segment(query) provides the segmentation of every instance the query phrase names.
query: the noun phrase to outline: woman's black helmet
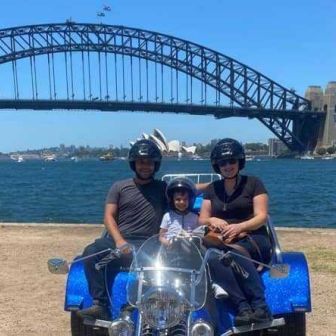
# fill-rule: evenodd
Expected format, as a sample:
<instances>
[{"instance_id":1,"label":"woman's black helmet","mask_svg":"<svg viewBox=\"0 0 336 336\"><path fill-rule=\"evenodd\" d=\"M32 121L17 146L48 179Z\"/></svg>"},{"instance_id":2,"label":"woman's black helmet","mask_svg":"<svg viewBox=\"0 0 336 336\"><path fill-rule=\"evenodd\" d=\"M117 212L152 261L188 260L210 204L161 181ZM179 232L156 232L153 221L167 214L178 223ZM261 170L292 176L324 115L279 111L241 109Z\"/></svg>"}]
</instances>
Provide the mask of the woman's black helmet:
<instances>
[{"instance_id":1,"label":"woman's black helmet","mask_svg":"<svg viewBox=\"0 0 336 336\"><path fill-rule=\"evenodd\" d=\"M135 162L137 159L146 158L151 159L154 161L155 165L155 173L159 170L161 162L162 156L161 152L157 145L152 141L147 139L143 139L134 143L129 152L128 159L130 167L134 172L135 170Z\"/></svg>"},{"instance_id":2,"label":"woman's black helmet","mask_svg":"<svg viewBox=\"0 0 336 336\"><path fill-rule=\"evenodd\" d=\"M189 197L189 205L188 209L191 210L193 207L195 201L196 195L196 189L194 184L190 179L182 177L177 177L169 182L169 183L166 190L166 197L167 195L168 202L171 208L174 209L174 205L173 196L175 192L187 192Z\"/></svg>"},{"instance_id":3,"label":"woman's black helmet","mask_svg":"<svg viewBox=\"0 0 336 336\"><path fill-rule=\"evenodd\" d=\"M221 140L216 144L211 153L210 158L212 166L216 173L220 173L218 162L222 160L229 159L237 159L239 162L239 170L243 169L245 165L245 152L243 146L236 140L230 138L226 138Z\"/></svg>"}]
</instances>

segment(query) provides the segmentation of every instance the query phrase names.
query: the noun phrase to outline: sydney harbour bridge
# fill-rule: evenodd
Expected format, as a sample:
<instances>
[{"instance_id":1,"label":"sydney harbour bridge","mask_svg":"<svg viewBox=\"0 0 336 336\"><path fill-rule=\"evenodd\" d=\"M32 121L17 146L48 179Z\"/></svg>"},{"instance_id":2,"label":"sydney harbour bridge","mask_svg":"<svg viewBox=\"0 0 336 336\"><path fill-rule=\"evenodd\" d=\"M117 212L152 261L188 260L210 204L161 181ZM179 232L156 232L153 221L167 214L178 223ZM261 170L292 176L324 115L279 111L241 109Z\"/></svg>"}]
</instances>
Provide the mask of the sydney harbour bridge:
<instances>
[{"instance_id":1,"label":"sydney harbour bridge","mask_svg":"<svg viewBox=\"0 0 336 336\"><path fill-rule=\"evenodd\" d=\"M285 143L290 150L300 152L314 149L317 141L319 130L325 119L325 112L312 110L310 101L277 83L259 72L225 55L195 43L167 35L145 30L119 26L100 24L84 24L69 21L61 24L46 24L0 29L0 109L62 110L139 111L169 113L185 113L193 115L211 115L218 119L232 117L256 118Z\"/></svg>"}]
</instances>

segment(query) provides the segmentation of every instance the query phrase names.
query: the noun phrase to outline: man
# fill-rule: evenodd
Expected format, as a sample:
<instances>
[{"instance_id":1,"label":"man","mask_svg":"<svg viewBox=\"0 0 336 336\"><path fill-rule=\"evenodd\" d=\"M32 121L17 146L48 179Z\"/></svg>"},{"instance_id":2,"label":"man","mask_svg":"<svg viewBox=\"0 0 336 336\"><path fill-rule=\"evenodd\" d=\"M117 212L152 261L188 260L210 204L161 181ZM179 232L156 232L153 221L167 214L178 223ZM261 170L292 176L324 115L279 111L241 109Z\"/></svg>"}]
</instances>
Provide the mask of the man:
<instances>
[{"instance_id":1,"label":"man","mask_svg":"<svg viewBox=\"0 0 336 336\"><path fill-rule=\"evenodd\" d=\"M136 142L131 148L129 154L129 165L135 174L135 178L119 181L113 184L107 196L105 208L104 223L108 233L107 237L100 238L85 248L83 256L87 256L109 248L121 248L129 243L139 247L146 239L159 232L161 220L167 206L165 196L166 182L153 179L155 174L159 170L162 156L160 151L154 142L145 139ZM89 287L89 291L93 299L93 305L89 308L78 311L78 315L83 318L100 319L106 320L110 318L108 309L109 303L108 295L105 284L105 269L96 270L95 265L108 253L103 253L84 261L84 268ZM131 258L129 254L125 254L119 259L114 260L108 264L109 276L113 282L121 266L130 266Z\"/></svg>"}]
</instances>

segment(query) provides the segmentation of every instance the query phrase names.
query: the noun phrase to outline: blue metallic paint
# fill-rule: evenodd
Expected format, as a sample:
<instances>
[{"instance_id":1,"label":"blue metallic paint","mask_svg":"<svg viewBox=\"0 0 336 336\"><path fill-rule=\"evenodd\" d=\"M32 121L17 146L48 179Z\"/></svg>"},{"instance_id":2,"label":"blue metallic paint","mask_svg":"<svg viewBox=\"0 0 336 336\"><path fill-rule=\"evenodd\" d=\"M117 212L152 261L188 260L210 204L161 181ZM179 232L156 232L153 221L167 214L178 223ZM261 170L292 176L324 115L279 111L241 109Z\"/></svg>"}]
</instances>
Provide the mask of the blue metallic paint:
<instances>
[{"instance_id":1,"label":"blue metallic paint","mask_svg":"<svg viewBox=\"0 0 336 336\"><path fill-rule=\"evenodd\" d=\"M304 255L298 252L287 252L282 254L284 263L290 264L290 271L288 277L282 278L271 278L269 270L262 273L262 278L265 285L267 301L274 315L279 315L292 313L297 309L305 311L311 311L310 285L307 261ZM90 306L93 303L88 291L88 285L85 276L82 263L77 263L72 265L68 278L66 291L65 310L74 310L74 307L82 308ZM121 307L127 301L126 292L126 287L128 276L126 272L122 272L117 275L112 291L111 285L109 286L111 294L113 292L113 309L112 314L113 318L117 318ZM217 304L222 332L231 327L234 316L234 311L226 301L218 301ZM203 310L193 312L193 319L202 318L208 320L210 316Z\"/></svg>"}]
</instances>

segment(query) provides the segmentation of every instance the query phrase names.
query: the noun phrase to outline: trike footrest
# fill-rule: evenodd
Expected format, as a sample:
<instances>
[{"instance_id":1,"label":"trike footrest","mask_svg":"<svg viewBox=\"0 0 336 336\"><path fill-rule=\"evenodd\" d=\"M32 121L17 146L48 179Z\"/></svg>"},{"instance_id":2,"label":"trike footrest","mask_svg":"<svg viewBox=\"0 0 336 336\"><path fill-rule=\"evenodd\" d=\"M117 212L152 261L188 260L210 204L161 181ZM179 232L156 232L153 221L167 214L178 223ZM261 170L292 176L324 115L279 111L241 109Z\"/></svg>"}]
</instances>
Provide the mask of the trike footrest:
<instances>
[{"instance_id":1,"label":"trike footrest","mask_svg":"<svg viewBox=\"0 0 336 336\"><path fill-rule=\"evenodd\" d=\"M111 321L103 320L95 319L97 320L89 319L84 319L83 323L86 325L92 326L95 327L109 328L112 322Z\"/></svg>"},{"instance_id":2,"label":"trike footrest","mask_svg":"<svg viewBox=\"0 0 336 336\"><path fill-rule=\"evenodd\" d=\"M264 323L254 323L250 325L238 327L233 327L229 330L222 334L221 336L228 336L238 334L242 334L244 333L253 331L258 330L271 328L278 327L285 325L285 321L284 318L276 318L278 319L274 319L270 322Z\"/></svg>"}]
</instances>

